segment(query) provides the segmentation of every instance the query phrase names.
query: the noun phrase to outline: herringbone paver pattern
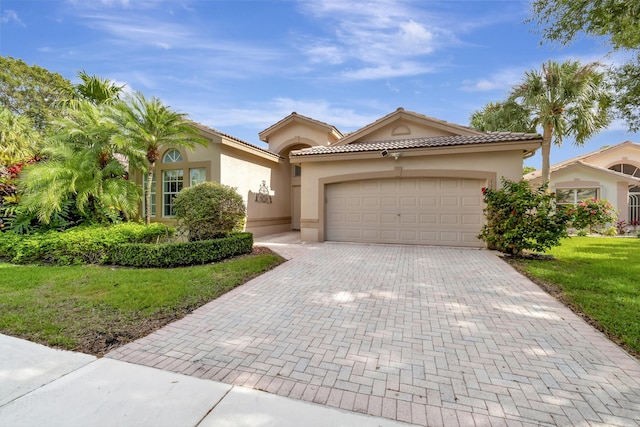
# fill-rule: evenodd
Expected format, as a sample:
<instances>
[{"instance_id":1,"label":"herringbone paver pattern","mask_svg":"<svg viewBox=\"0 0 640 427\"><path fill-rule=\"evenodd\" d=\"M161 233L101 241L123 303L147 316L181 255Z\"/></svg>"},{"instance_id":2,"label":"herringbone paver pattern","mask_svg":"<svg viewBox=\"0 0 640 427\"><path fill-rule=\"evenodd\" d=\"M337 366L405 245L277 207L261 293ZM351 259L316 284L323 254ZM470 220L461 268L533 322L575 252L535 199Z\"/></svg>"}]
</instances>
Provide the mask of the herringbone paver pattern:
<instances>
[{"instance_id":1,"label":"herringbone paver pattern","mask_svg":"<svg viewBox=\"0 0 640 427\"><path fill-rule=\"evenodd\" d=\"M190 315L142 339L111 352L106 356L190 375L262 390L275 394L421 425L435 426L554 425L640 425L640 364L523 276L515 272L491 251L431 247L324 243L273 247L290 261L195 311Z\"/></svg>"}]
</instances>

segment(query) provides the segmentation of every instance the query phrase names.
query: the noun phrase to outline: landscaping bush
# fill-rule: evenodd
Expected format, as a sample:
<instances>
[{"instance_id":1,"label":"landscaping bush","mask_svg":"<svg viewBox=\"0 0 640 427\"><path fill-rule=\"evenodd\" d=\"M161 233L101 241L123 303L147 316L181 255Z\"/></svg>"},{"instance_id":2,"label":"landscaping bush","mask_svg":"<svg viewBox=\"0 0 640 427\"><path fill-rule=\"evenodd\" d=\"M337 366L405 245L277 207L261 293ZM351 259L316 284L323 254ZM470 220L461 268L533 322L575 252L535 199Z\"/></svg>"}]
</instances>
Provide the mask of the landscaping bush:
<instances>
[{"instance_id":1,"label":"landscaping bush","mask_svg":"<svg viewBox=\"0 0 640 427\"><path fill-rule=\"evenodd\" d=\"M108 259L110 263L123 266L145 268L167 268L216 262L231 257L251 253L253 245L253 234L244 232L230 235L227 237L215 239L185 242L169 243L154 245L131 243L117 245L110 248Z\"/></svg>"},{"instance_id":2,"label":"landscaping bush","mask_svg":"<svg viewBox=\"0 0 640 427\"><path fill-rule=\"evenodd\" d=\"M176 224L179 230L185 232L189 241L194 241L214 239L230 232L239 232L243 230L246 211L243 199L234 188L222 184L211 182L206 182L183 189L175 198L174 203Z\"/></svg>"},{"instance_id":3,"label":"landscaping bush","mask_svg":"<svg viewBox=\"0 0 640 427\"><path fill-rule=\"evenodd\" d=\"M560 239L567 236L567 224L569 217L565 209L555 209L555 194L547 191L548 185L544 185L536 189L532 189L526 181L522 180L517 182L503 179L503 188L496 190L483 188L484 199L486 206L484 210L486 218L486 223L482 228L479 238L487 242L489 248L513 255L521 255L523 251L528 250L536 252L542 252L560 244Z\"/></svg>"},{"instance_id":4,"label":"landscaping bush","mask_svg":"<svg viewBox=\"0 0 640 427\"><path fill-rule=\"evenodd\" d=\"M607 224L611 224L615 222L617 218L617 214L614 208L607 200L592 198L585 201L581 201L575 206L568 208L568 213L570 216L570 224L577 230L582 230L586 229L590 232L599 230Z\"/></svg>"},{"instance_id":5,"label":"landscaping bush","mask_svg":"<svg viewBox=\"0 0 640 427\"><path fill-rule=\"evenodd\" d=\"M109 248L122 243L144 243L153 242L175 231L161 224L153 224L149 226L133 223L124 223L108 227L100 226L78 227L61 232L51 231L26 235L20 235L10 232L0 233L0 257L6 257L10 262L19 263L42 263L60 265L85 264L100 264L106 262Z\"/></svg>"}]
</instances>

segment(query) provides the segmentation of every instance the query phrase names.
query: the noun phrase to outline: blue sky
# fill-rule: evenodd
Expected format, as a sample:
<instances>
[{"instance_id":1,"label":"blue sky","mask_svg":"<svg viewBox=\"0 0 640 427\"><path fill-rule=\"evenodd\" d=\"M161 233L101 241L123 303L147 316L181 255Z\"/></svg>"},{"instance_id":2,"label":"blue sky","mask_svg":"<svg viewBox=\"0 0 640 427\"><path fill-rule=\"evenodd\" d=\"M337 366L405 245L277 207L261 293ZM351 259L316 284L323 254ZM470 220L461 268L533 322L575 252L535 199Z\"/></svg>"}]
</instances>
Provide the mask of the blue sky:
<instances>
[{"instance_id":1,"label":"blue sky","mask_svg":"<svg viewBox=\"0 0 640 427\"><path fill-rule=\"evenodd\" d=\"M58 73L75 82L80 69L156 97L195 120L262 147L257 133L294 111L331 124L344 132L353 131L400 107L466 126L472 112L490 101L500 101L528 70L537 69L547 60L577 59L586 62L598 60L611 65L623 60L616 55L606 56L609 49L601 40L586 39L565 48L541 42L534 25L523 23L529 15L529 1L317 0L0 0L0 55L15 57ZM566 139L562 148L552 147L552 163L630 139L640 143L640 135L626 133L625 123L617 122L579 149ZM525 163L539 169L541 162L539 153Z\"/></svg>"}]
</instances>

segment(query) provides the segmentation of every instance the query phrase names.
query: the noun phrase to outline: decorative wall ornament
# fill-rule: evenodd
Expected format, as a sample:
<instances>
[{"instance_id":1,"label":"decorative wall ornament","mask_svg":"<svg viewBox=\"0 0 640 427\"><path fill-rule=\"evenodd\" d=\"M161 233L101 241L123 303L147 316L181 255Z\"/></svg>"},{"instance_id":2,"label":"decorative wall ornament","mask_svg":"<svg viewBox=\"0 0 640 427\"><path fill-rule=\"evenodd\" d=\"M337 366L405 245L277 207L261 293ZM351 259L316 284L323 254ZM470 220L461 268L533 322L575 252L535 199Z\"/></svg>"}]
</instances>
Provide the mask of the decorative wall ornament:
<instances>
[{"instance_id":1,"label":"decorative wall ornament","mask_svg":"<svg viewBox=\"0 0 640 427\"><path fill-rule=\"evenodd\" d=\"M269 188L266 184L266 180L263 180L259 190L256 194L255 201L258 203L272 203L272 197L271 197Z\"/></svg>"}]
</instances>

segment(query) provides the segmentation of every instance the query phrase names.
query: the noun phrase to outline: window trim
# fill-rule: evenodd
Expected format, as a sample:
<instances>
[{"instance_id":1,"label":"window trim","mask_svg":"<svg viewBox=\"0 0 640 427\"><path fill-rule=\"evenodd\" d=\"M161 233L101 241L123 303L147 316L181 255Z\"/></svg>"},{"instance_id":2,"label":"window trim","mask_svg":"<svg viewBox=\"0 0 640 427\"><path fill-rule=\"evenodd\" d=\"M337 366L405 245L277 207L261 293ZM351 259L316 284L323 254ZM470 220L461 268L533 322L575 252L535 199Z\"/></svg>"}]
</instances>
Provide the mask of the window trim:
<instances>
[{"instance_id":1,"label":"window trim","mask_svg":"<svg viewBox=\"0 0 640 427\"><path fill-rule=\"evenodd\" d=\"M588 186L586 187L564 187L556 188L555 192L556 194L556 204L562 206L573 206L577 205L581 201L583 201L587 199L578 198L578 191L583 190L595 190L595 196L588 197L588 199L594 197L598 200L601 196L601 187L596 187ZM557 197L559 191L571 191L573 198L573 202L560 202Z\"/></svg>"},{"instance_id":2,"label":"window trim","mask_svg":"<svg viewBox=\"0 0 640 427\"><path fill-rule=\"evenodd\" d=\"M173 209L173 200L177 195L184 187L184 168L179 168L177 169L166 169L162 171L162 218L172 218L176 215L170 213ZM179 172L179 176L180 180L170 181L165 181L165 174L168 172L175 172ZM165 190L165 183L171 183L173 182L177 183L176 187L181 187L175 192ZM170 201L172 203L166 204L166 198L167 196L171 196ZM169 209L170 214L167 214L167 206Z\"/></svg>"}]
</instances>

